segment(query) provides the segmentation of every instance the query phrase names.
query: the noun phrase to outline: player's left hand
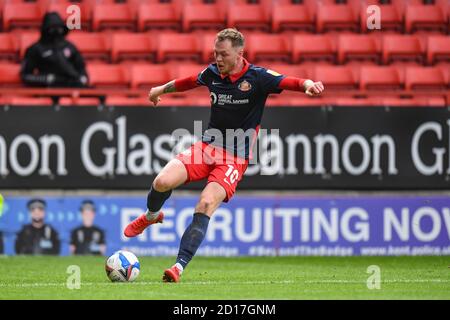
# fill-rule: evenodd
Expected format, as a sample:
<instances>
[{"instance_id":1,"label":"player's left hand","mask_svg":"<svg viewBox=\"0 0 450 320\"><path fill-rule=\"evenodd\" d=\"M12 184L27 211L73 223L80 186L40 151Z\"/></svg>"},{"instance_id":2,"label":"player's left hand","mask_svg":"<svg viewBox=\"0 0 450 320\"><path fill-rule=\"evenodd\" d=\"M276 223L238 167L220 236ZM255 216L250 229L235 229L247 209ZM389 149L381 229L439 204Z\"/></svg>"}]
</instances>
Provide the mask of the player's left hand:
<instances>
[{"instance_id":1,"label":"player's left hand","mask_svg":"<svg viewBox=\"0 0 450 320\"><path fill-rule=\"evenodd\" d=\"M314 82L310 80L306 80L304 84L305 88L305 93L310 96L317 96L321 94L324 91L324 87L322 81Z\"/></svg>"}]
</instances>

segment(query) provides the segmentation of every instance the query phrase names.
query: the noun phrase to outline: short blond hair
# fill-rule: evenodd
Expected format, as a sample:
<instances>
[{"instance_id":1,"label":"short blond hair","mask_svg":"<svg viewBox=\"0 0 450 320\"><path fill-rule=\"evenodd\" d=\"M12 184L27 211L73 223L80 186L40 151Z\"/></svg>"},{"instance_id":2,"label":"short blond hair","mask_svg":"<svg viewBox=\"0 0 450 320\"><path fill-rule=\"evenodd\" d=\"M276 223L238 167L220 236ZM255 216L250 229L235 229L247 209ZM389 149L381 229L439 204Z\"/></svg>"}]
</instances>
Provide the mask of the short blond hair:
<instances>
[{"instance_id":1,"label":"short blond hair","mask_svg":"<svg viewBox=\"0 0 450 320\"><path fill-rule=\"evenodd\" d=\"M230 40L233 47L244 47L245 41L243 34L236 29L234 28L228 28L221 30L216 36L216 41L219 41Z\"/></svg>"}]
</instances>

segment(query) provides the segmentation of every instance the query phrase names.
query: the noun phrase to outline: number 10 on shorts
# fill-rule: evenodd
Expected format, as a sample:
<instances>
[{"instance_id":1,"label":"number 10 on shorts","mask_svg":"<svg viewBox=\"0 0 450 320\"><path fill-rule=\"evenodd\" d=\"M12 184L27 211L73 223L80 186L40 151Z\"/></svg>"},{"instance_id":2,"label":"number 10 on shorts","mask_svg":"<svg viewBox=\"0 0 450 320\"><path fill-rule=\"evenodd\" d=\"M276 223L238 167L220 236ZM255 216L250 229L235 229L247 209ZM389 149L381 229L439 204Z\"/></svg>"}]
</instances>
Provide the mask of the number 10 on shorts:
<instances>
[{"instance_id":1,"label":"number 10 on shorts","mask_svg":"<svg viewBox=\"0 0 450 320\"><path fill-rule=\"evenodd\" d=\"M224 181L229 185L231 185L235 183L238 179L239 175L239 171L236 169L235 169L233 165L228 165L228 170L226 171Z\"/></svg>"}]
</instances>

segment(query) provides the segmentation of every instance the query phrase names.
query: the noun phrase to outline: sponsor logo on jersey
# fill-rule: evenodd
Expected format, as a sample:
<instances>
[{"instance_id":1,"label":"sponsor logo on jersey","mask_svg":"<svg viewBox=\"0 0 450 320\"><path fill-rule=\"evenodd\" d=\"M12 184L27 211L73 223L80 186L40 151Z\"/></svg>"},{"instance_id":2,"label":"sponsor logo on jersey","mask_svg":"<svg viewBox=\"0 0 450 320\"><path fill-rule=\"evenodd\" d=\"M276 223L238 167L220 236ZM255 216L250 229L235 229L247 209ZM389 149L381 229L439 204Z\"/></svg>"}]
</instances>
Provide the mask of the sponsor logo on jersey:
<instances>
[{"instance_id":1,"label":"sponsor logo on jersey","mask_svg":"<svg viewBox=\"0 0 450 320\"><path fill-rule=\"evenodd\" d=\"M213 105L217 104L218 105L235 105L239 104L240 105L249 103L249 99L234 99L232 94L217 94L211 91L210 96L211 100L211 104Z\"/></svg>"},{"instance_id":2,"label":"sponsor logo on jersey","mask_svg":"<svg viewBox=\"0 0 450 320\"><path fill-rule=\"evenodd\" d=\"M211 92L210 95L211 100L211 104L214 104L212 105L216 104L218 99L216 94L213 92Z\"/></svg>"}]
</instances>

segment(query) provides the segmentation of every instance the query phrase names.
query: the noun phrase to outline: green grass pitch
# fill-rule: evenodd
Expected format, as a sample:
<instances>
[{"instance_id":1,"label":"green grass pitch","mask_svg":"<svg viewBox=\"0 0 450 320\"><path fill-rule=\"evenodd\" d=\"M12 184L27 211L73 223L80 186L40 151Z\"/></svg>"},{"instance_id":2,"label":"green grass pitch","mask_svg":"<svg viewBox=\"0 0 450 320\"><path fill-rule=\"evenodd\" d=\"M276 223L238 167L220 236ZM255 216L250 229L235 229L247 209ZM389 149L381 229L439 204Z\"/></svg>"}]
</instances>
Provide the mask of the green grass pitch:
<instances>
[{"instance_id":1,"label":"green grass pitch","mask_svg":"<svg viewBox=\"0 0 450 320\"><path fill-rule=\"evenodd\" d=\"M0 257L0 299L186 299L190 300L203 299L446 299L450 299L450 257L251 257L229 258L196 257L186 270L180 283L161 283L162 271L173 263L173 258L140 257L141 272L135 283L111 283L104 272L104 257ZM69 275L66 269L71 265L78 265L81 271L81 288L69 290L66 285ZM380 289L368 289L367 280L371 275L366 270L371 265L379 266L381 280Z\"/></svg>"}]
</instances>

